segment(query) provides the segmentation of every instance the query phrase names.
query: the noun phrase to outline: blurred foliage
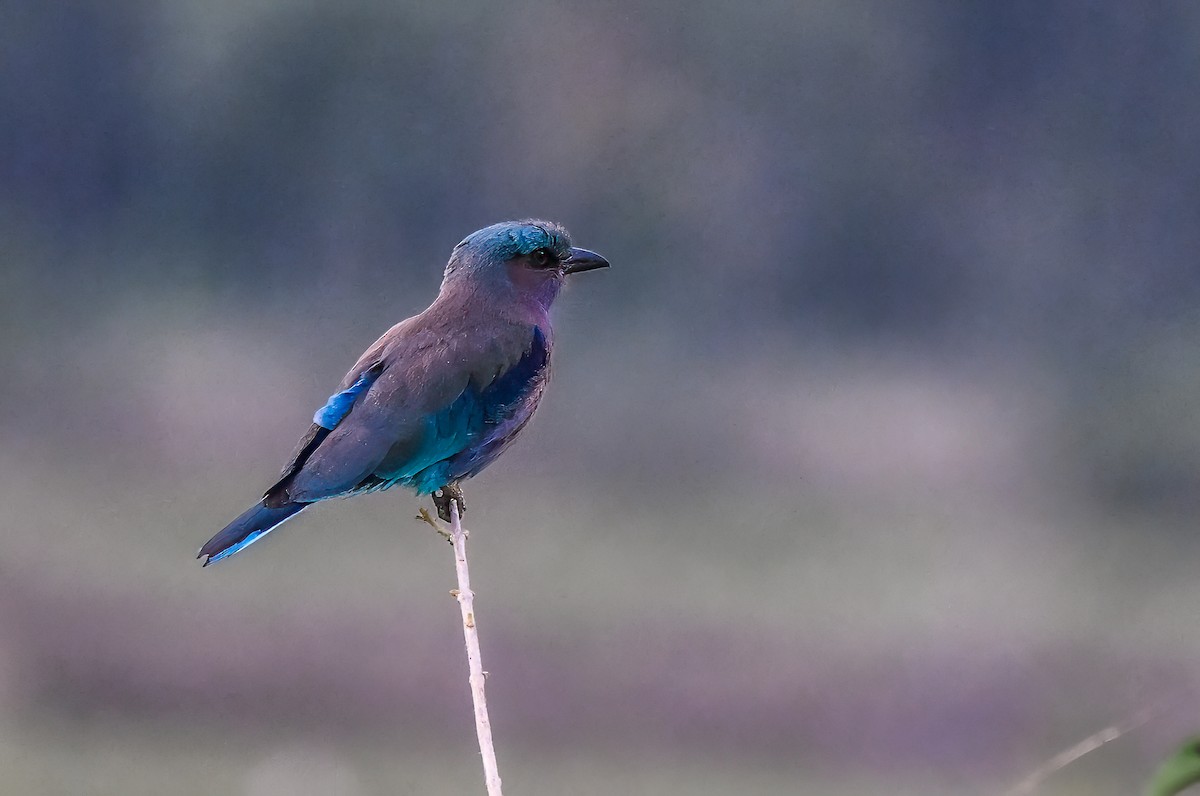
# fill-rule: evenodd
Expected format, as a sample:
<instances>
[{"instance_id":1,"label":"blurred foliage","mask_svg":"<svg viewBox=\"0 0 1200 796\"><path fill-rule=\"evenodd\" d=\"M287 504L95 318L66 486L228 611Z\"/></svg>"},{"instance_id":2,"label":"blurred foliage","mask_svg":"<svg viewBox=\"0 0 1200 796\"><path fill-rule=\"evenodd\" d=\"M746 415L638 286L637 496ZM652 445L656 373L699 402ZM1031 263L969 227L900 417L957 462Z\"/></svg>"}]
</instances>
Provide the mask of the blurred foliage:
<instances>
[{"instance_id":1,"label":"blurred foliage","mask_svg":"<svg viewBox=\"0 0 1200 796\"><path fill-rule=\"evenodd\" d=\"M1200 738L1191 738L1171 758L1166 761L1155 775L1146 792L1148 796L1175 796L1195 784L1200 783Z\"/></svg>"}]
</instances>

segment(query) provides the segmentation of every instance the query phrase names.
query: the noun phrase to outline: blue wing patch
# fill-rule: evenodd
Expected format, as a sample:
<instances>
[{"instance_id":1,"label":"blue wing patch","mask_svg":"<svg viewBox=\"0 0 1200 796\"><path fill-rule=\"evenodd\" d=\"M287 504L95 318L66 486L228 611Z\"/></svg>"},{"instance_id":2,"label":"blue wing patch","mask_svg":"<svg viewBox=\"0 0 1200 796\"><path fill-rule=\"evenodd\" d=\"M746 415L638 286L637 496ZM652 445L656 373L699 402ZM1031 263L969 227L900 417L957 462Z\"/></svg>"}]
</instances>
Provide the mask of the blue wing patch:
<instances>
[{"instance_id":1,"label":"blue wing patch","mask_svg":"<svg viewBox=\"0 0 1200 796\"><path fill-rule=\"evenodd\" d=\"M326 404L313 415L313 423L326 429L332 430L345 418L360 395L369 389L383 370L382 363L377 363L369 368L347 389L331 395Z\"/></svg>"}]
</instances>

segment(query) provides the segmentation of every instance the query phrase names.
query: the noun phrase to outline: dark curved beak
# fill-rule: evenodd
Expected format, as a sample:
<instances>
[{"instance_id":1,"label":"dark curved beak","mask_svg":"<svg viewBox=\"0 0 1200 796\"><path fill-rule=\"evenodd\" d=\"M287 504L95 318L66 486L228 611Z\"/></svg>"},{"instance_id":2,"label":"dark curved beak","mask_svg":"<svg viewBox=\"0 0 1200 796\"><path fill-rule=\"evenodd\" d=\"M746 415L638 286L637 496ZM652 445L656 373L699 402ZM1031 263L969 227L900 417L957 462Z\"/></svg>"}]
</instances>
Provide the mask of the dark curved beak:
<instances>
[{"instance_id":1,"label":"dark curved beak","mask_svg":"<svg viewBox=\"0 0 1200 796\"><path fill-rule=\"evenodd\" d=\"M579 248L571 248L569 256L563 261L565 275L602 268L606 268L610 266L609 262L602 256L590 250Z\"/></svg>"}]
</instances>

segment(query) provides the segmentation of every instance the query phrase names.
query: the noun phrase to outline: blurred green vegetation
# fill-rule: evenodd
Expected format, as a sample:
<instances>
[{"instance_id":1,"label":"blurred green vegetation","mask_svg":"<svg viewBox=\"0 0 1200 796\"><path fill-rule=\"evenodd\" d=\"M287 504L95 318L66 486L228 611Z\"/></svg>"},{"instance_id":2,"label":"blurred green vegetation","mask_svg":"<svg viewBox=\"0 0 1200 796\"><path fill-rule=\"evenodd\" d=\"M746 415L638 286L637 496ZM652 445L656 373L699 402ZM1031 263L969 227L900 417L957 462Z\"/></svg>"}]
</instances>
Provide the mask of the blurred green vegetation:
<instances>
[{"instance_id":1,"label":"blurred green vegetation","mask_svg":"<svg viewBox=\"0 0 1200 796\"><path fill-rule=\"evenodd\" d=\"M418 500L395 492L319 507L237 559L201 572L193 550L261 492L351 359L389 325L429 303L451 246L471 230L506 217L552 216L615 264L611 272L578 281L560 301L554 387L528 435L469 489L474 571L502 773L514 793L997 793L1076 740L1147 704L1170 704L1159 718L1048 780L1044 794L1131 794L1196 722L1200 470L1199 110L1195 4L843 2L672 5L623 2L408 5L361 0L335 5L282 0L82 3L0 7L0 518L0 791L7 793L466 793L478 783L447 547L412 520Z\"/></svg>"},{"instance_id":2,"label":"blurred green vegetation","mask_svg":"<svg viewBox=\"0 0 1200 796\"><path fill-rule=\"evenodd\" d=\"M1200 738L1191 738L1186 742L1167 760L1163 764L1155 774L1146 792L1148 796L1175 796L1200 782Z\"/></svg>"}]
</instances>

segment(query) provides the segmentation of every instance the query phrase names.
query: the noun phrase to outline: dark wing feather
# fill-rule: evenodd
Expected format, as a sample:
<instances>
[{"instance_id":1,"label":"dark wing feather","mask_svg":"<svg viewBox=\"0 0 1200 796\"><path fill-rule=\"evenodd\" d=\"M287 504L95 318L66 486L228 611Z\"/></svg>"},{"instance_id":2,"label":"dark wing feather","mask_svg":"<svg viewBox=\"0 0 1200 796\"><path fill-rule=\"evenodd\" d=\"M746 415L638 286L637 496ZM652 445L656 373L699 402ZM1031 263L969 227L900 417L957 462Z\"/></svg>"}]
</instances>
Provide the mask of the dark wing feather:
<instances>
[{"instance_id":1,"label":"dark wing feather","mask_svg":"<svg viewBox=\"0 0 1200 796\"><path fill-rule=\"evenodd\" d=\"M351 380L354 370L342 382L352 381L349 386L333 394L322 408L315 413L313 424L297 445L288 464L283 468L279 480L264 493L264 505L270 508L277 508L291 501L287 489L292 479L329 435L351 412L355 404L369 389L384 369L384 362L375 362Z\"/></svg>"}]
</instances>

